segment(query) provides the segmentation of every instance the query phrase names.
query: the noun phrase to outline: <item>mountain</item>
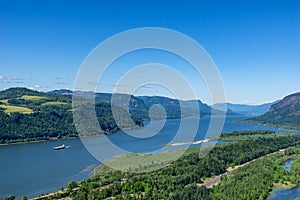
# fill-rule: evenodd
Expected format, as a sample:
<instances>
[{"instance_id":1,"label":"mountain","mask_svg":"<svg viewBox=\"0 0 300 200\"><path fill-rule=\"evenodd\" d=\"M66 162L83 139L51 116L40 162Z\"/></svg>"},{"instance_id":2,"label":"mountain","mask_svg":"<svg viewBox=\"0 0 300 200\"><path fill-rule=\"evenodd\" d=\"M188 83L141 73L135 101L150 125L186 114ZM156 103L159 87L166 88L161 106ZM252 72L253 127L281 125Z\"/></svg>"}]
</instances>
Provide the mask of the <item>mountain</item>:
<instances>
[{"instance_id":1,"label":"mountain","mask_svg":"<svg viewBox=\"0 0 300 200\"><path fill-rule=\"evenodd\" d=\"M284 128L295 130L300 130L300 92L297 93L293 94L292 94L283 98L282 100L276 103L271 106L268 112L260 116L247 120L249 122L257 123L261 124L274 126Z\"/></svg>"},{"instance_id":2,"label":"mountain","mask_svg":"<svg viewBox=\"0 0 300 200\"><path fill-rule=\"evenodd\" d=\"M260 105L253 105L239 104L225 103L225 107L226 105L227 109L232 111L233 112L243 115L252 116L256 116L261 115L267 112L273 104L277 103L279 101L276 101L272 103L267 103ZM218 109L222 106L224 106L224 104L218 103L220 104L214 104L212 107L216 109Z\"/></svg>"},{"instance_id":3,"label":"mountain","mask_svg":"<svg viewBox=\"0 0 300 200\"><path fill-rule=\"evenodd\" d=\"M207 116L211 115L211 114L213 110L215 114L225 114L221 111L216 109L212 109L211 107L204 103L203 103L199 100L188 100L186 101L174 99L166 97L158 96L138 96L138 98L142 99L147 107L147 109L156 104L163 106L166 112L168 118L172 118L191 117ZM237 115L230 110L226 113L228 114ZM199 106L197 110L195 106Z\"/></svg>"}]
</instances>

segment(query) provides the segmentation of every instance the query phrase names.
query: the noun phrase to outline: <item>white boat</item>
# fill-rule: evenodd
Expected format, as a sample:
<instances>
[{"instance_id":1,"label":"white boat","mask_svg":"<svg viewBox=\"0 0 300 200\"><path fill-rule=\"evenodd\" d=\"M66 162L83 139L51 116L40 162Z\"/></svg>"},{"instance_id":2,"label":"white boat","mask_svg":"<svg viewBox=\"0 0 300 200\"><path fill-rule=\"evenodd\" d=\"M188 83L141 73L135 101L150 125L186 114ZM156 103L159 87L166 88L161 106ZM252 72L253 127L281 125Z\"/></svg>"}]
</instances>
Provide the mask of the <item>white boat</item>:
<instances>
[{"instance_id":1,"label":"white boat","mask_svg":"<svg viewBox=\"0 0 300 200\"><path fill-rule=\"evenodd\" d=\"M64 144L63 145L54 147L54 151L55 150L65 149L66 147Z\"/></svg>"}]
</instances>

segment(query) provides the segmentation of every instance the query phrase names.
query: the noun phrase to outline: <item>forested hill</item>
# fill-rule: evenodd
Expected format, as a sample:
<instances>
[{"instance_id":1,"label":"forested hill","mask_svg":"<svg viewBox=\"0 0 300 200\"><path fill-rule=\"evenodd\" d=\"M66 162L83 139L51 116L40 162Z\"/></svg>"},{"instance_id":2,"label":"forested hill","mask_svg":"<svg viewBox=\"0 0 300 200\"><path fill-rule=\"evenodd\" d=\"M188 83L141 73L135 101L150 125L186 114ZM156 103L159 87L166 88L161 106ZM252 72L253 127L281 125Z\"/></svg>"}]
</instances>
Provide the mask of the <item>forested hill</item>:
<instances>
[{"instance_id":1,"label":"forested hill","mask_svg":"<svg viewBox=\"0 0 300 200\"><path fill-rule=\"evenodd\" d=\"M300 130L300 92L293 94L287 96L277 103L271 106L270 110L266 113L263 115L254 118L246 121L253 122L268 125L270 125L284 128L296 130Z\"/></svg>"},{"instance_id":2,"label":"forested hill","mask_svg":"<svg viewBox=\"0 0 300 200\"><path fill-rule=\"evenodd\" d=\"M45 140L53 138L72 137L76 137L77 133L74 126L72 108L72 96L68 95L52 94L48 94L35 91L24 88L11 88L0 92L0 143L20 142L24 141ZM119 129L112 115L111 106L109 103L102 102L96 104L95 108L99 122L104 133L111 133L115 132ZM126 111L120 107L116 107L116 111L118 115L123 121L120 122L123 128L134 128L140 126L143 120L138 117L133 116L135 124L134 125L125 117L121 117L126 115Z\"/></svg>"}]
</instances>

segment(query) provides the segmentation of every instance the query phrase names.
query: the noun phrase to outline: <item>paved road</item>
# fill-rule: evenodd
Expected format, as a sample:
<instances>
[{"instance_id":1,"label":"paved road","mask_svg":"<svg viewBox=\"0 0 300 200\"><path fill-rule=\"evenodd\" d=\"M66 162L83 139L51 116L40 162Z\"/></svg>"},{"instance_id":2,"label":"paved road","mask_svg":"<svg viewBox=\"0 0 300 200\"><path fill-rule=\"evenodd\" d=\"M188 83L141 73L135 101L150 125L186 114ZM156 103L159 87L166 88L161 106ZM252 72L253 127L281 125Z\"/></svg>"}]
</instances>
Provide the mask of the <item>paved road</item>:
<instances>
[{"instance_id":1,"label":"paved road","mask_svg":"<svg viewBox=\"0 0 300 200\"><path fill-rule=\"evenodd\" d=\"M203 186L207 187L207 188L212 186L217 183L221 181L221 176L223 175L218 175L220 176L217 176L214 178L202 184Z\"/></svg>"}]
</instances>

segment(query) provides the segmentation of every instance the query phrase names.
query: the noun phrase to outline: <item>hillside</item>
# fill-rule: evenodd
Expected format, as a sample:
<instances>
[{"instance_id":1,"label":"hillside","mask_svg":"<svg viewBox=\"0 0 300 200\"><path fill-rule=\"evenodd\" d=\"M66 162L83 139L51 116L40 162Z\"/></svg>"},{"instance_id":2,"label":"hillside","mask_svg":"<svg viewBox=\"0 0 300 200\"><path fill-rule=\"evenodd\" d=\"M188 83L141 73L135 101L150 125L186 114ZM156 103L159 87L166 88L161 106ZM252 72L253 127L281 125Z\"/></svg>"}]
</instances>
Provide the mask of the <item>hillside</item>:
<instances>
[{"instance_id":1,"label":"hillside","mask_svg":"<svg viewBox=\"0 0 300 200\"><path fill-rule=\"evenodd\" d=\"M199 113L195 112L195 108L190 109L188 108L183 108L185 107L181 108L184 109L184 113L181 113L180 101L179 100L166 97L156 96L140 96L139 99L142 99L147 109L148 109L152 106L158 104L164 107L164 108L166 112L167 118L177 118L195 116L199 116ZM161 116L157 115L157 116L153 116L151 117L158 118ZM153 113L154 115L156 114L154 113Z\"/></svg>"},{"instance_id":2,"label":"hillside","mask_svg":"<svg viewBox=\"0 0 300 200\"><path fill-rule=\"evenodd\" d=\"M246 121L253 123L257 123L265 125L269 125L284 128L295 130L300 130L300 92L298 93L292 94L288 96L287 96L277 103L271 106L271 107L268 112L263 115L256 117Z\"/></svg>"},{"instance_id":3,"label":"hillside","mask_svg":"<svg viewBox=\"0 0 300 200\"><path fill-rule=\"evenodd\" d=\"M5 143L38 140L45 140L53 138L77 137L77 132L76 132L73 120L72 103L72 96L68 95L52 94L48 94L35 91L24 88L12 88L0 92L0 143ZM119 128L114 120L111 110L111 105L107 103L96 103L95 107L99 123L101 127L105 132L101 133L113 133L119 130ZM121 126L125 128L133 128L133 126L138 127L143 122L137 118L139 117L133 117L135 124L131 124L129 120L126 120L126 111L120 107L116 107L117 116L121 119Z\"/></svg>"},{"instance_id":4,"label":"hillside","mask_svg":"<svg viewBox=\"0 0 300 200\"><path fill-rule=\"evenodd\" d=\"M114 94L113 98L114 102L112 103L120 107L121 107L126 110L128 106L128 105L124 103L127 102L129 99L129 113L132 115L130 116L136 120L149 120L148 111L148 107L145 105L143 100L136 97L132 95L126 94ZM112 94L108 93L95 93L95 101L99 103L111 103Z\"/></svg>"},{"instance_id":5,"label":"hillside","mask_svg":"<svg viewBox=\"0 0 300 200\"><path fill-rule=\"evenodd\" d=\"M199 117L207 116L211 115L213 109L215 114L224 114L223 112L217 109L215 109L215 110L206 104L201 102L200 100L188 100L186 101L174 99L166 97L156 96L139 96L138 98L142 99L148 110L152 105L158 104L161 105L165 108L167 115L168 118L172 118L191 117ZM232 115L236 115L238 114L229 110L228 109L227 114ZM198 106L198 111L200 111L200 113L195 109L195 105Z\"/></svg>"}]
</instances>

